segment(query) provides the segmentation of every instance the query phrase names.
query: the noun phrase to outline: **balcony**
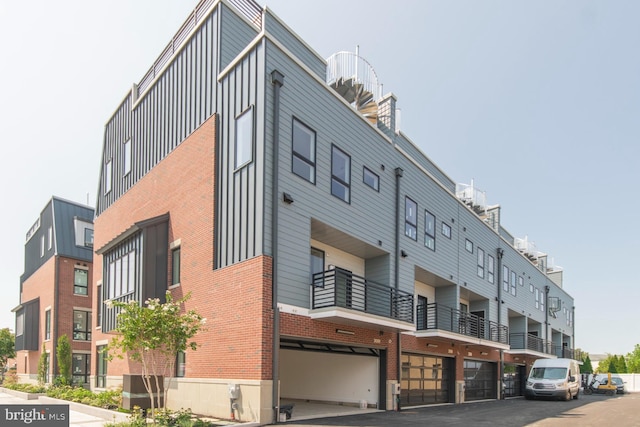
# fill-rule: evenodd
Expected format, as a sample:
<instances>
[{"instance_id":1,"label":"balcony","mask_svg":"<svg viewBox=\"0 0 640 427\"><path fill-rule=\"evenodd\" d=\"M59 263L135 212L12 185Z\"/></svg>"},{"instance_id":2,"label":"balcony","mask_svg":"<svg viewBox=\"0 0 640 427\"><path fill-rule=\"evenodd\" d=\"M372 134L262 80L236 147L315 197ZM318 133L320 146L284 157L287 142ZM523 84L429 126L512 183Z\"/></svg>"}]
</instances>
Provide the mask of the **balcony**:
<instances>
[{"instance_id":1,"label":"balcony","mask_svg":"<svg viewBox=\"0 0 640 427\"><path fill-rule=\"evenodd\" d=\"M527 333L512 333L510 336L510 341L511 349L510 353L515 354L520 353L544 355L548 357L568 358L580 361L582 360L582 355L580 351L569 348L565 345L556 345L535 335Z\"/></svg>"},{"instance_id":2,"label":"balcony","mask_svg":"<svg viewBox=\"0 0 640 427\"><path fill-rule=\"evenodd\" d=\"M508 349L508 327L478 316L436 303L417 305L417 328L416 337L440 337L473 344L481 344L500 348Z\"/></svg>"},{"instance_id":3,"label":"balcony","mask_svg":"<svg viewBox=\"0 0 640 427\"><path fill-rule=\"evenodd\" d=\"M314 319L331 321L350 325L396 331L412 331L416 329L413 323L413 294L408 293L367 279L339 269L334 269L314 274L311 286L311 307L310 316Z\"/></svg>"}]
</instances>

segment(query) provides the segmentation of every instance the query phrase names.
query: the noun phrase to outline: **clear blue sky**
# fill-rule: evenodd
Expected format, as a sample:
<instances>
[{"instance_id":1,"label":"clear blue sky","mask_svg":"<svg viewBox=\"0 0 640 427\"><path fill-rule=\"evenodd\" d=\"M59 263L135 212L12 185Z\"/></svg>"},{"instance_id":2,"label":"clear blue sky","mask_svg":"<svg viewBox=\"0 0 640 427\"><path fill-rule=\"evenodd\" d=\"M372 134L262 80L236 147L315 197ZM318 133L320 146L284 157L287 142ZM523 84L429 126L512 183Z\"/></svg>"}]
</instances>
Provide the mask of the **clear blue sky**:
<instances>
[{"instance_id":1,"label":"clear blue sky","mask_svg":"<svg viewBox=\"0 0 640 427\"><path fill-rule=\"evenodd\" d=\"M320 1L262 0L324 58L339 50L359 51L374 67L385 90L398 96L402 130L457 183L474 183L487 193L488 203L502 205L502 224L516 237L526 237L564 269L564 288L576 299L576 346L592 353L627 354L640 342L639 323L640 280L631 267L637 266L640 235L636 221L639 209L640 114L640 1L545 0L541 1L423 0L390 2L386 0L326 0ZM0 255L0 278L4 295L0 300L0 327L14 327L12 308L18 304L19 277L23 273L24 236L52 195L94 205L104 124L134 82L138 82L193 8L198 0L111 0L105 3L74 0L0 1L0 39L4 41L0 73L0 133L3 149L0 162L3 238Z\"/></svg>"}]
</instances>

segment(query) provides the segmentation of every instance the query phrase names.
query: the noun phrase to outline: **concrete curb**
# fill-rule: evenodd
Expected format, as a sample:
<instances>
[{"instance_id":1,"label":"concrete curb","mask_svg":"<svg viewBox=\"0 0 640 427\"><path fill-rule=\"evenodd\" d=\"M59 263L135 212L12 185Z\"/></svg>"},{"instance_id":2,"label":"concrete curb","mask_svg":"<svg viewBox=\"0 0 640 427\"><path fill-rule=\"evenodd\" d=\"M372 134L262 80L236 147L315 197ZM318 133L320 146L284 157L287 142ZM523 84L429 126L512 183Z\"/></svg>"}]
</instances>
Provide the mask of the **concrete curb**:
<instances>
[{"instance_id":1,"label":"concrete curb","mask_svg":"<svg viewBox=\"0 0 640 427\"><path fill-rule=\"evenodd\" d=\"M119 422L128 421L129 414L119 412L83 404L60 399L57 399L45 396L41 396L39 399L40 402L46 404L68 404L70 409L71 410L79 412L99 418L103 419L110 422Z\"/></svg>"},{"instance_id":2,"label":"concrete curb","mask_svg":"<svg viewBox=\"0 0 640 427\"><path fill-rule=\"evenodd\" d=\"M7 394L26 400L37 400L41 397L46 395L43 393L29 393L0 387L0 391Z\"/></svg>"}]
</instances>

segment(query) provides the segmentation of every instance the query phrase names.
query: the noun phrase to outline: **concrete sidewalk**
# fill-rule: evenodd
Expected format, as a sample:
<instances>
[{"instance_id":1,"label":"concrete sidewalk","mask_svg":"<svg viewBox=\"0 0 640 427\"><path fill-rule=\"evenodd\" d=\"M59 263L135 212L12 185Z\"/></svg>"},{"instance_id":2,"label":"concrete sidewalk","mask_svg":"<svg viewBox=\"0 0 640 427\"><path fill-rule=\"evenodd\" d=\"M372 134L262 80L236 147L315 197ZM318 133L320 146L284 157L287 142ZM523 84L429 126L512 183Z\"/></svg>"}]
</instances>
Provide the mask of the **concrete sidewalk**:
<instances>
[{"instance_id":1,"label":"concrete sidewalk","mask_svg":"<svg viewBox=\"0 0 640 427\"><path fill-rule=\"evenodd\" d=\"M101 427L109 422L113 422L112 420L108 420L95 416L86 414L72 409L72 405L70 405L69 416L69 425L75 427ZM5 405L14 405L37 404L46 404L39 399L33 400L27 400L14 396L0 390L0 404Z\"/></svg>"}]
</instances>

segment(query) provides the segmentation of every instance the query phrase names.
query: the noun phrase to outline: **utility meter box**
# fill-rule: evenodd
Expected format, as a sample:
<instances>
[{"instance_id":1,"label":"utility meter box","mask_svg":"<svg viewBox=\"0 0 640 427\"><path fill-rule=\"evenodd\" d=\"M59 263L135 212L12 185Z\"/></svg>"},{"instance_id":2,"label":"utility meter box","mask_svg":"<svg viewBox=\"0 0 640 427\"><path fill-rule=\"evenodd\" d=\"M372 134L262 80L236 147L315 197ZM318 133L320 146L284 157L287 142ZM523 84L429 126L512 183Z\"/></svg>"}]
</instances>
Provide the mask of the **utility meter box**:
<instances>
[{"instance_id":1,"label":"utility meter box","mask_svg":"<svg viewBox=\"0 0 640 427\"><path fill-rule=\"evenodd\" d=\"M239 385L235 384L228 384L228 390L229 398L232 399L238 399L239 397L239 392L240 390Z\"/></svg>"},{"instance_id":2,"label":"utility meter box","mask_svg":"<svg viewBox=\"0 0 640 427\"><path fill-rule=\"evenodd\" d=\"M401 392L401 384L399 383L396 383L392 384L392 393L395 395L399 395Z\"/></svg>"}]
</instances>

